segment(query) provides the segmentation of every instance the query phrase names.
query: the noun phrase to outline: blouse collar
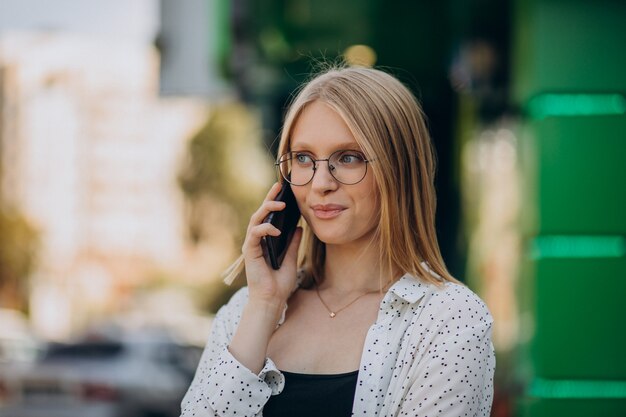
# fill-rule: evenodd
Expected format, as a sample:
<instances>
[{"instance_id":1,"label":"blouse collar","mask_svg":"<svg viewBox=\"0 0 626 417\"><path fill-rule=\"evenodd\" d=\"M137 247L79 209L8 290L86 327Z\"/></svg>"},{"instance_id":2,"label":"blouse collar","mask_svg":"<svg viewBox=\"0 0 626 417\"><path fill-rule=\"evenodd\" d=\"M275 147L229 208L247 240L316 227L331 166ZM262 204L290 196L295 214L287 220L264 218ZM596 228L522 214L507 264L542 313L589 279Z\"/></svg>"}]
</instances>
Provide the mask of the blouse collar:
<instances>
[{"instance_id":1,"label":"blouse collar","mask_svg":"<svg viewBox=\"0 0 626 417\"><path fill-rule=\"evenodd\" d=\"M409 274L405 274L397 281L392 285L387 294L392 294L405 301L412 304L420 300L424 295L431 284L429 284Z\"/></svg>"}]
</instances>

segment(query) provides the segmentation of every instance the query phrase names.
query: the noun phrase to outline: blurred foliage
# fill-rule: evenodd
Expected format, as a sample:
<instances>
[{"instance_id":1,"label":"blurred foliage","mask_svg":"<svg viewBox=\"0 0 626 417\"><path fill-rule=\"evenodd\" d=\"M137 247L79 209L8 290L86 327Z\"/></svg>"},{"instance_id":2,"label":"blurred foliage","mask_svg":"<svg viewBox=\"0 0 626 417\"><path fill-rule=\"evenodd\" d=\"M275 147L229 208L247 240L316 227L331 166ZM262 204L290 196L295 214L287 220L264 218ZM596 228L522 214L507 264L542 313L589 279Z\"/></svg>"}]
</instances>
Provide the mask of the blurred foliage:
<instances>
[{"instance_id":1,"label":"blurred foliage","mask_svg":"<svg viewBox=\"0 0 626 417\"><path fill-rule=\"evenodd\" d=\"M258 118L250 109L239 103L217 104L211 111L204 126L192 137L188 145L186 161L177 179L188 203L187 222L189 239L196 245L208 242L221 245L234 245L233 253L241 246L251 214L257 209L274 177L271 168L272 164L269 152L262 148L261 131ZM225 287L220 280L216 280L216 284L207 289L203 304L209 311L216 311L239 286Z\"/></svg>"},{"instance_id":2,"label":"blurred foliage","mask_svg":"<svg viewBox=\"0 0 626 417\"><path fill-rule=\"evenodd\" d=\"M217 105L210 113L206 123L189 142L186 163L179 176L179 184L191 206L189 229L189 235L192 241L197 243L207 238L218 225L206 223L203 219L207 215L206 211L216 210L231 223L230 227L236 234L236 241L242 237L251 214L256 208L270 179L266 167L271 165L269 156L259 152L260 134L252 114L245 106L235 103ZM258 172L254 170L259 168L264 172Z\"/></svg>"},{"instance_id":3,"label":"blurred foliage","mask_svg":"<svg viewBox=\"0 0 626 417\"><path fill-rule=\"evenodd\" d=\"M39 233L19 212L0 206L0 306L22 310L27 309L28 283L28 278L35 266L39 242Z\"/></svg>"},{"instance_id":4,"label":"blurred foliage","mask_svg":"<svg viewBox=\"0 0 626 417\"><path fill-rule=\"evenodd\" d=\"M237 279L229 286L225 285L221 280L214 281L205 286L197 292L195 300L198 304L198 306L201 310L209 312L213 314L217 313L220 307L226 304L237 291L246 284L245 280Z\"/></svg>"}]
</instances>

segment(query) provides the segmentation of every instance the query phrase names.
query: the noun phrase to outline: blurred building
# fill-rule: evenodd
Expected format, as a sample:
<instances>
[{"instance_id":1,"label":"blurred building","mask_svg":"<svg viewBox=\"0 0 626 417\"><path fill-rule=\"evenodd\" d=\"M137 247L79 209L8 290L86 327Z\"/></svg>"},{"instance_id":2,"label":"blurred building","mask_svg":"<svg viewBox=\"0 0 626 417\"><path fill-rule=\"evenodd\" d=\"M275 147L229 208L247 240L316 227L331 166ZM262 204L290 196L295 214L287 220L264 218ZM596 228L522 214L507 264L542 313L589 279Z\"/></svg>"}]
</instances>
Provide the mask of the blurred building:
<instances>
[{"instance_id":1,"label":"blurred building","mask_svg":"<svg viewBox=\"0 0 626 417\"><path fill-rule=\"evenodd\" d=\"M225 2L221 0L187 0L183 2L168 0L160 0L160 26L156 44L160 54L161 63L160 72L160 91L163 96L198 96L210 98L214 100L230 94L230 87L219 73L224 71L222 54L226 44L229 21Z\"/></svg>"},{"instance_id":2,"label":"blurred building","mask_svg":"<svg viewBox=\"0 0 626 417\"><path fill-rule=\"evenodd\" d=\"M42 233L42 249L38 271L32 279L31 315L35 324L46 337L64 337L93 316L123 308L129 301L128 294L154 271L179 269L185 260L184 209L176 178L187 140L204 122L207 108L203 103L189 100L159 98L159 57L152 44L155 34L154 22L146 20L145 16L156 18L154 1L142 1L129 8L125 2L98 2L76 8L50 6L50 13L25 14L21 2L3 3L0 21L0 48L0 156L2 160L2 199L21 210ZM7 26L23 30L18 32L5 30ZM7 12L12 12L13 20L7 19Z\"/></svg>"}]
</instances>

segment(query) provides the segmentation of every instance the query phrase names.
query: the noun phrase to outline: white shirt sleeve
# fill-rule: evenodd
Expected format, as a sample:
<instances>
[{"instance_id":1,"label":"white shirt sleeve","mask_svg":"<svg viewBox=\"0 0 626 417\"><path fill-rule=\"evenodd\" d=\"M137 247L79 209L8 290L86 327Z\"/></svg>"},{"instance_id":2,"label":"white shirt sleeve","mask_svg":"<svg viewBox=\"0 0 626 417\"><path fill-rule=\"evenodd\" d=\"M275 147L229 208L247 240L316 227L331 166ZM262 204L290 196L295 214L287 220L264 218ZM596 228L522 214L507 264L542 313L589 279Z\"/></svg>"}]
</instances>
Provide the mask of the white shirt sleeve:
<instances>
[{"instance_id":1,"label":"white shirt sleeve","mask_svg":"<svg viewBox=\"0 0 626 417\"><path fill-rule=\"evenodd\" d=\"M265 404L271 396L280 393L284 385L284 378L270 358L266 358L264 367L258 375L253 373L233 357L227 347L232 337L240 316L242 305L245 301L244 290L240 290L226 305L222 307L214 319L210 336L203 353L194 378L181 404L181 417L238 416L260 416Z\"/></svg>"}]
</instances>

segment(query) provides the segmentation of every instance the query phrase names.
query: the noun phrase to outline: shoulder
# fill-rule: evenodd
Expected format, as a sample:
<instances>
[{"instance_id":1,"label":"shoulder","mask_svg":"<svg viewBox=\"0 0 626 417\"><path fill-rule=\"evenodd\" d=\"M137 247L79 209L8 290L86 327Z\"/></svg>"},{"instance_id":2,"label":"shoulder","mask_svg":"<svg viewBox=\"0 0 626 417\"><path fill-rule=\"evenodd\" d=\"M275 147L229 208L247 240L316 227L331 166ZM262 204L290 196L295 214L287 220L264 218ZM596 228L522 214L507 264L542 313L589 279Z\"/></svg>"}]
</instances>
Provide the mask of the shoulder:
<instances>
[{"instance_id":1,"label":"shoulder","mask_svg":"<svg viewBox=\"0 0 626 417\"><path fill-rule=\"evenodd\" d=\"M397 297L411 304L417 305L421 308L426 308L438 310L451 310L455 309L468 312L474 312L481 315L490 315L489 311L482 299L466 286L460 283L447 281L441 281L437 284L425 280L407 273L391 287L388 292L395 294Z\"/></svg>"},{"instance_id":2,"label":"shoulder","mask_svg":"<svg viewBox=\"0 0 626 417\"><path fill-rule=\"evenodd\" d=\"M439 304L444 307L450 309L458 309L462 311L474 312L481 314L490 315L488 308L482 299L469 288L462 284L451 282L447 282L439 286L433 285L431 291L432 296L430 301L434 304Z\"/></svg>"},{"instance_id":3,"label":"shoulder","mask_svg":"<svg viewBox=\"0 0 626 417\"><path fill-rule=\"evenodd\" d=\"M490 327L493 322L493 318L487 306L481 298L465 285L451 282L447 282L440 285L431 285L427 294L424 298L423 303L424 313L433 318L434 321L447 328L451 328L461 330L465 328L482 327Z\"/></svg>"},{"instance_id":4,"label":"shoulder","mask_svg":"<svg viewBox=\"0 0 626 417\"><path fill-rule=\"evenodd\" d=\"M436 284L408 275L406 275L398 285L393 288L393 292L405 301L408 301L411 307L406 311L412 313L417 321L424 325L424 321L436 326L473 327L482 325L490 326L493 319L485 303L473 291L463 284L452 282L444 282Z\"/></svg>"}]
</instances>

